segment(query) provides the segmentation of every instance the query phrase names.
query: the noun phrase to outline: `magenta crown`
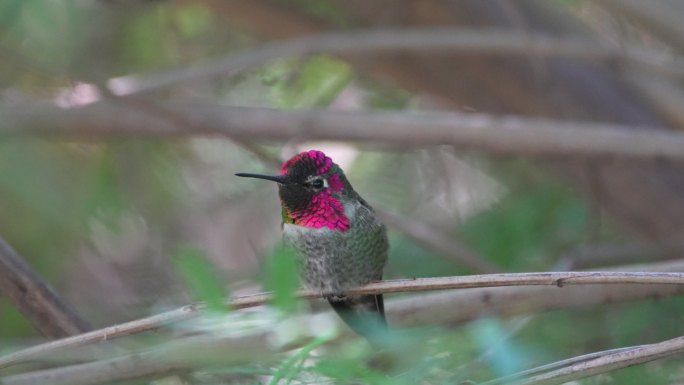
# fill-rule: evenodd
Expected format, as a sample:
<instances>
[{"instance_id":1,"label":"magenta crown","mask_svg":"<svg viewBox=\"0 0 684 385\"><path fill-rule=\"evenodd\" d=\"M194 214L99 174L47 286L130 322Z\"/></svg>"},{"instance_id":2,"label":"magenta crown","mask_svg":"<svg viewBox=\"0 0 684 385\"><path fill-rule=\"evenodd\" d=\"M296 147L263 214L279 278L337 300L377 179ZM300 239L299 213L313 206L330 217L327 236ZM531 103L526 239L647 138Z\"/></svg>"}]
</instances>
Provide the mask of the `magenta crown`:
<instances>
[{"instance_id":1,"label":"magenta crown","mask_svg":"<svg viewBox=\"0 0 684 385\"><path fill-rule=\"evenodd\" d=\"M322 151L314 150L301 152L285 162L282 166L280 172L281 174L285 174L293 170L302 169L309 172L309 174L314 174L319 175L324 174L329 170L333 163L332 159L324 154Z\"/></svg>"}]
</instances>

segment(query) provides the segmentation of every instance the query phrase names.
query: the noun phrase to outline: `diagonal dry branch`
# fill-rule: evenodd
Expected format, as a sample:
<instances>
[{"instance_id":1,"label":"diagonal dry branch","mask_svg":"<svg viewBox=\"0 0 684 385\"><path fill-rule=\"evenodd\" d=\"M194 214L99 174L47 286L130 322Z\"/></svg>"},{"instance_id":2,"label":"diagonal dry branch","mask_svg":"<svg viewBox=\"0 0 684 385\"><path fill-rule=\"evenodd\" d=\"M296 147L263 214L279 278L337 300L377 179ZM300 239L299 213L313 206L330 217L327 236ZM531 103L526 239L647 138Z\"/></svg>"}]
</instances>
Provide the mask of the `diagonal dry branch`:
<instances>
[{"instance_id":1,"label":"diagonal dry branch","mask_svg":"<svg viewBox=\"0 0 684 385\"><path fill-rule=\"evenodd\" d=\"M508 375L483 382L477 385L498 385L509 384L513 381L531 377L539 374L546 373L561 368L567 367L574 364L584 362L614 353L632 350L646 345L637 345L639 346L634 346L612 349L590 353L561 360Z\"/></svg>"},{"instance_id":2,"label":"diagonal dry branch","mask_svg":"<svg viewBox=\"0 0 684 385\"><path fill-rule=\"evenodd\" d=\"M684 285L684 273L609 272L555 272L553 273L516 273L409 279L384 281L349 290L348 294L371 294L471 288L541 285L562 287L568 285L625 284L670 285ZM0 357L0 368L5 367L29 360L67 348L79 346L155 329L170 323L185 320L199 315L204 306L198 305L188 305L178 309L149 317L112 326L91 332L39 345ZM230 304L237 309L261 305L269 301L270 295L266 293L234 298ZM297 293L300 298L318 298L322 294L306 290Z\"/></svg>"},{"instance_id":3,"label":"diagonal dry branch","mask_svg":"<svg viewBox=\"0 0 684 385\"><path fill-rule=\"evenodd\" d=\"M671 132L661 127L641 127L612 124L568 122L544 119L445 112L404 112L400 111L350 112L319 110L280 110L268 108L225 106L210 104L163 104L169 115L182 117L181 121L126 105L102 103L82 108L66 110L37 105L22 105L0 108L3 123L0 127L0 135L34 135L79 138L98 138L127 136L182 137L196 135L225 135L237 140L281 141L297 139L318 140L336 140L381 143L400 146L448 145L498 154L521 154L531 156L615 157L684 160L684 134Z\"/></svg>"},{"instance_id":4,"label":"diagonal dry branch","mask_svg":"<svg viewBox=\"0 0 684 385\"><path fill-rule=\"evenodd\" d=\"M0 238L0 291L31 323L40 333L49 338L58 338L83 333L91 329L90 325L83 319L55 292L53 288L38 275L31 267L4 239Z\"/></svg>"},{"instance_id":5,"label":"diagonal dry branch","mask_svg":"<svg viewBox=\"0 0 684 385\"><path fill-rule=\"evenodd\" d=\"M684 352L684 337L678 337L672 339L656 343L636 347L607 354L591 360L570 365L566 367L530 377L522 380L510 382L511 385L548 385L563 384L575 380L588 377L618 369L648 362Z\"/></svg>"},{"instance_id":6,"label":"diagonal dry branch","mask_svg":"<svg viewBox=\"0 0 684 385\"><path fill-rule=\"evenodd\" d=\"M266 362L269 358L277 356L277 352L272 352L266 357L264 347L269 346L267 339L273 331L263 327L246 334L233 336L229 333L212 333L184 338L164 343L147 350L107 359L7 376L0 379L0 385L87 385L146 378L152 379L185 372L194 368L215 364L225 365L255 361Z\"/></svg>"},{"instance_id":7,"label":"diagonal dry branch","mask_svg":"<svg viewBox=\"0 0 684 385\"><path fill-rule=\"evenodd\" d=\"M584 60L588 59L629 66L669 77L684 78L684 69L666 55L638 48L599 43L585 39L530 34L507 30L454 28L444 27L440 28L410 28L361 30L329 33L269 43L260 47L197 65L145 75L133 75L110 80L108 86L114 94L125 95L152 91L197 80L223 76L233 76L247 69L252 69L276 59L317 53L340 54L380 54L390 52L464 52L494 54L528 54L566 57Z\"/></svg>"}]
</instances>

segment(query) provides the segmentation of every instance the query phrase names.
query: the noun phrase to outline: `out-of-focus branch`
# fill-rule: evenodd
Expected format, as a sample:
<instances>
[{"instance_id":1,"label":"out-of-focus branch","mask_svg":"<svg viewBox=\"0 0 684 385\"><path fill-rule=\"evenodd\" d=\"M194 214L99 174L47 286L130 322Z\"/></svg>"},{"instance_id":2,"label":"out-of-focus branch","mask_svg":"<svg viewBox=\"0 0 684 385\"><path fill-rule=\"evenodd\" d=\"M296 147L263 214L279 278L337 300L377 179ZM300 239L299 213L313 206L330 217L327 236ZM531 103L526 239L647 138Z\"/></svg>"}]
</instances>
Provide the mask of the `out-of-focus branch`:
<instances>
[{"instance_id":1,"label":"out-of-focus branch","mask_svg":"<svg viewBox=\"0 0 684 385\"><path fill-rule=\"evenodd\" d=\"M0 291L32 324L40 333L49 338L57 338L84 333L91 329L90 325L76 314L59 296L24 260L4 239L0 238Z\"/></svg>"},{"instance_id":2,"label":"out-of-focus branch","mask_svg":"<svg viewBox=\"0 0 684 385\"><path fill-rule=\"evenodd\" d=\"M647 2L636 0L601 0L598 2L605 7L613 14L620 14L625 15L645 27L645 29L663 39L669 44L684 52L684 26L681 22L681 15L684 8L680 2L676 1L660 1L656 0Z\"/></svg>"},{"instance_id":3,"label":"out-of-focus branch","mask_svg":"<svg viewBox=\"0 0 684 385\"><path fill-rule=\"evenodd\" d=\"M672 260L680 257L684 251L684 241L680 240L664 240L657 242L628 242L591 244L583 246L567 252L558 257L559 265L565 270L589 269L601 266L610 266L618 264L635 263L646 260L650 261L663 260Z\"/></svg>"},{"instance_id":4,"label":"out-of-focus branch","mask_svg":"<svg viewBox=\"0 0 684 385\"><path fill-rule=\"evenodd\" d=\"M174 322L179 322L197 316L200 310L204 306L191 304L174 310L104 328L31 347L0 357L0 368L6 367L30 360L66 348L82 346L92 343L99 342L156 329Z\"/></svg>"},{"instance_id":5,"label":"out-of-focus branch","mask_svg":"<svg viewBox=\"0 0 684 385\"><path fill-rule=\"evenodd\" d=\"M52 384L87 385L106 382L128 380L145 377L160 377L176 372L189 370L198 365L206 365L219 362L223 365L244 362L258 358L261 362L265 359L263 347L267 343L268 331L264 330L259 333L241 337L215 335L192 337L164 344L147 351L106 360L9 376L3 379L3 385L25 385ZM594 353L544 366L548 367L572 361L581 361L558 369L512 382L504 382L516 385L553 385L591 376L617 369L647 362L684 352L684 336L657 343ZM497 379L486 383L497 384L502 382ZM277 353L271 353L274 358ZM595 356L599 358L586 359Z\"/></svg>"},{"instance_id":6,"label":"out-of-focus branch","mask_svg":"<svg viewBox=\"0 0 684 385\"><path fill-rule=\"evenodd\" d=\"M418 221L399 218L398 216L380 209L376 209L384 223L398 231L410 237L424 245L469 268L478 273L496 273L502 271L497 266L486 260L475 251L460 243L448 237L440 231Z\"/></svg>"},{"instance_id":7,"label":"out-of-focus branch","mask_svg":"<svg viewBox=\"0 0 684 385\"><path fill-rule=\"evenodd\" d=\"M642 288L647 295L642 297L637 292L636 297L641 298L655 295L652 289L656 286L678 285L671 288L673 292L679 292L680 285L684 285L684 273L574 272L560 273L527 273L499 274L393 280L375 283L356 289L347 290L347 294L372 294L434 290L505 286L550 285L555 286L595 284L645 284ZM191 305L165 313L113 326L76 336L32 347L0 357L0 368L9 366L63 349L115 338L154 329L170 323L188 319L201 314L202 305ZM261 305L269 300L270 294L264 293L236 298L231 301L233 308L243 308ZM475 308L480 309L490 300L489 294L484 293L477 296ZM319 298L322 294L304 290L297 294L301 298ZM405 319L399 323L408 324L414 323L408 317L398 314L396 318ZM397 310L391 310L393 306L388 304L388 313L399 313ZM657 292L664 295L671 295L671 292ZM471 317L476 317L478 313L469 313ZM442 298L436 302L447 303ZM427 301L421 300L421 304L427 304ZM413 303L412 308L416 309L417 304ZM455 309L452 304L449 309ZM598 299L605 298L598 295Z\"/></svg>"},{"instance_id":8,"label":"out-of-focus branch","mask_svg":"<svg viewBox=\"0 0 684 385\"><path fill-rule=\"evenodd\" d=\"M231 55L206 63L153 74L128 76L110 80L108 86L114 94L125 95L156 90L185 83L190 81L221 76L230 76L280 58L320 53L339 54L380 54L390 52L414 52L419 53L429 51L452 52L456 51L495 54L528 54L556 56L603 61L613 65L617 63L675 78L684 78L684 70L667 56L646 50L598 43L584 39L535 35L507 30L448 28L427 28L376 29L329 33L270 43L246 52Z\"/></svg>"},{"instance_id":9,"label":"out-of-focus branch","mask_svg":"<svg viewBox=\"0 0 684 385\"><path fill-rule=\"evenodd\" d=\"M224 106L208 104L172 104L164 105L169 111L182 116L187 125L180 125L177 121L126 106L103 103L82 108L65 110L41 106L19 106L0 108L3 123L0 127L0 135L35 135L92 138L130 136L154 136L225 135L240 140L290 140L295 139L376 142L405 146L449 145L501 154L521 154L537 156L623 157L684 160L684 135L653 127L639 127L610 124L565 122L553 120L443 112L348 112L321 110L302 110L286 111L267 108Z\"/></svg>"},{"instance_id":10,"label":"out-of-focus branch","mask_svg":"<svg viewBox=\"0 0 684 385\"><path fill-rule=\"evenodd\" d=\"M269 358L264 355L268 350L263 348L269 344L267 339L273 332L268 327L239 336L228 333L207 334L165 343L148 350L114 358L81 364L37 371L3 377L0 383L4 385L89 385L144 378L158 378L189 370L200 365L220 364L224 365L247 362L258 360L263 363ZM273 352L271 356L276 357L277 353Z\"/></svg>"},{"instance_id":11,"label":"out-of-focus branch","mask_svg":"<svg viewBox=\"0 0 684 385\"><path fill-rule=\"evenodd\" d=\"M660 111L674 125L680 127L684 127L684 92L679 86L679 82L663 81L655 77L645 76L641 74L626 73L625 79L629 81L634 87L652 106L656 110Z\"/></svg>"}]
</instances>

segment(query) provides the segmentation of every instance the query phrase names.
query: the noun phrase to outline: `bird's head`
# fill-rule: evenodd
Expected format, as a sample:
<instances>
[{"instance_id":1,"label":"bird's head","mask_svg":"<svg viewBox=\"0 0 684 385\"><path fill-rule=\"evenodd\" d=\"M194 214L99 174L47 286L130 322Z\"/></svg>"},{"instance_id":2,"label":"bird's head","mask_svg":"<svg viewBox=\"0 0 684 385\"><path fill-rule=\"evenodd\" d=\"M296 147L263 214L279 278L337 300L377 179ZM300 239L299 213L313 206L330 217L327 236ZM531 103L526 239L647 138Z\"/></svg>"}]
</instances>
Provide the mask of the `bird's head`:
<instances>
[{"instance_id":1,"label":"bird's head","mask_svg":"<svg viewBox=\"0 0 684 385\"><path fill-rule=\"evenodd\" d=\"M278 182L279 194L283 210L283 222L308 227L321 228L325 227L335 230L345 231L349 229L349 220L345 214L343 201L345 196L353 191L340 167L322 152L315 150L310 150L299 154L286 161L281 167L280 174L275 176L247 173L238 173L237 176L263 179Z\"/></svg>"}]
</instances>

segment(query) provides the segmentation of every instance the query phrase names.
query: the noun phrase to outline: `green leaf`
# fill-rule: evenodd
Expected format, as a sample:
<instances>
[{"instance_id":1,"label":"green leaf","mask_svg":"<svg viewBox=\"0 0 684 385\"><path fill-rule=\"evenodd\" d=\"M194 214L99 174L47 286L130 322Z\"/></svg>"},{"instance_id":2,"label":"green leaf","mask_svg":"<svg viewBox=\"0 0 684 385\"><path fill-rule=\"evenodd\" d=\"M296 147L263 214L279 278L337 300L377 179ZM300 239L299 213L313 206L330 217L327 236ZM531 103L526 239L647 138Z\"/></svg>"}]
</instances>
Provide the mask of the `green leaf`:
<instances>
[{"instance_id":1,"label":"green leaf","mask_svg":"<svg viewBox=\"0 0 684 385\"><path fill-rule=\"evenodd\" d=\"M296 303L296 292L299 286L299 282L296 258L292 250L283 246L279 246L273 250L267 258L267 280L264 285L269 290L273 292L273 304L282 310L288 312L294 310Z\"/></svg>"},{"instance_id":2,"label":"green leaf","mask_svg":"<svg viewBox=\"0 0 684 385\"><path fill-rule=\"evenodd\" d=\"M194 300L206 302L210 309L220 311L225 311L229 310L229 306L225 303L224 299L227 295L226 290L220 278L216 273L216 268L209 260L201 250L190 246L182 246L177 249L174 254L174 264L177 271L180 275Z\"/></svg>"}]
</instances>

